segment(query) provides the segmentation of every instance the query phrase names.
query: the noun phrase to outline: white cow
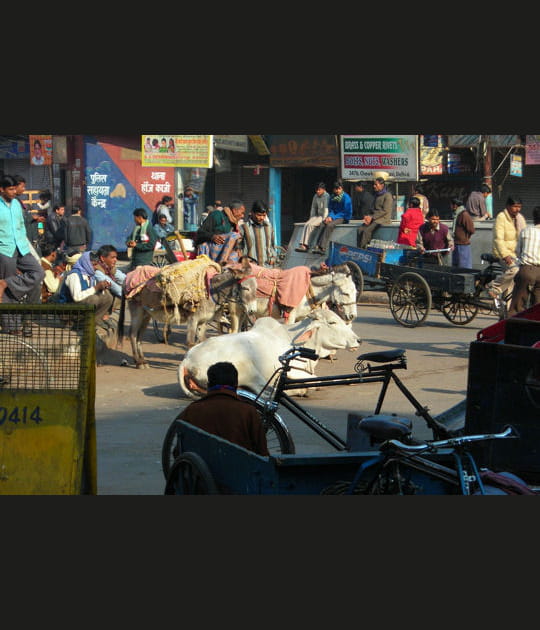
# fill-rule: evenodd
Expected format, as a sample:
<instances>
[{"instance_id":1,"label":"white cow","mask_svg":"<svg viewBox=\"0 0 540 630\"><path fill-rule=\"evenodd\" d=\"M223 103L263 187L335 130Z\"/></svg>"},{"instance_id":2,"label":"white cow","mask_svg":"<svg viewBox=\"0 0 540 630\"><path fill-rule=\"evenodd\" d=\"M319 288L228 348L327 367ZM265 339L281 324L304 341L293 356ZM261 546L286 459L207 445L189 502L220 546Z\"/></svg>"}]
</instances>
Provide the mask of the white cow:
<instances>
[{"instance_id":1,"label":"white cow","mask_svg":"<svg viewBox=\"0 0 540 630\"><path fill-rule=\"evenodd\" d=\"M239 379L239 387L258 393L280 365L278 357L293 345L301 345L313 349L320 356L326 356L337 349L356 349L360 342L350 326L331 310L316 308L302 321L293 324L285 325L270 317L258 318L252 328L247 331L209 338L187 351L178 368L178 379L182 392L188 397L195 399L206 393L207 381L207 371L210 365L220 361L230 361L237 367ZM299 378L313 375L316 362L303 359L297 359L290 364L294 367L289 373L289 378ZM295 390L297 395L302 395L306 390Z\"/></svg>"},{"instance_id":2,"label":"white cow","mask_svg":"<svg viewBox=\"0 0 540 630\"><path fill-rule=\"evenodd\" d=\"M291 324L303 319L316 307L327 305L332 307L346 323L350 323L358 316L357 309L357 289L350 269L345 263L337 266L312 269L308 294L303 296L298 305L289 311L287 321ZM230 310L239 320L246 311L251 321L269 315L277 319L282 317L281 306L273 294L260 297L260 291L256 291L252 287L251 291L244 291L241 296L242 301L231 305ZM257 279L260 289L261 280Z\"/></svg>"}]
</instances>

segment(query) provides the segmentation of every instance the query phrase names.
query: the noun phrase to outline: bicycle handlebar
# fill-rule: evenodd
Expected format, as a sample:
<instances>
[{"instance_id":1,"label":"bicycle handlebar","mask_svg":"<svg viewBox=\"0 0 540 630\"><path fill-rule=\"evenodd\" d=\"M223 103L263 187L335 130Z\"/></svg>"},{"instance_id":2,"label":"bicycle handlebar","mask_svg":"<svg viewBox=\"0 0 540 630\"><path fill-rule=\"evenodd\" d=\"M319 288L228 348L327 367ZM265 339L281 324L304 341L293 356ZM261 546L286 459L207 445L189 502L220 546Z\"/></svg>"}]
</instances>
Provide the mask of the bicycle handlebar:
<instances>
[{"instance_id":1,"label":"bicycle handlebar","mask_svg":"<svg viewBox=\"0 0 540 630\"><path fill-rule=\"evenodd\" d=\"M299 346L292 346L283 354L278 357L278 360L284 365L288 363L294 359L300 357L313 360L317 360L319 357L315 350Z\"/></svg>"},{"instance_id":2,"label":"bicycle handlebar","mask_svg":"<svg viewBox=\"0 0 540 630\"><path fill-rule=\"evenodd\" d=\"M428 442L418 445L411 445L405 444L396 439L389 440L384 444L394 447L399 450L410 453L421 453L427 451L435 451L441 448L461 446L470 442L481 441L492 439L513 438L517 438L520 436L513 426L509 425L503 429L502 433L468 435L464 436L453 437L448 439Z\"/></svg>"}]
</instances>

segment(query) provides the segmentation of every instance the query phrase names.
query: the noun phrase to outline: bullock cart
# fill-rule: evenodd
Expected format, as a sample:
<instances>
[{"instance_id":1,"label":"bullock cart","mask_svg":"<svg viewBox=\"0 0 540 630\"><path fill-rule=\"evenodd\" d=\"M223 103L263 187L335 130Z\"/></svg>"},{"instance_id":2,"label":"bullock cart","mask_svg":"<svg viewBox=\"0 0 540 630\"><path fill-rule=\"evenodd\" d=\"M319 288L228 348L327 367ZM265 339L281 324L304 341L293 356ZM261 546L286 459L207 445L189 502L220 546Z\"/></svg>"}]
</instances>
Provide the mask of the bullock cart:
<instances>
[{"instance_id":1,"label":"bullock cart","mask_svg":"<svg viewBox=\"0 0 540 630\"><path fill-rule=\"evenodd\" d=\"M346 263L352 271L358 293L361 294L366 284L374 288L379 288L387 292L389 299L389 306L394 319L400 324L406 327L417 327L425 322L432 308L439 310L447 320L456 325L464 325L470 323L479 312L499 315L498 306L487 294L486 285L498 272L496 262L488 256L482 255L482 260L490 263L482 270L470 269L430 263L414 248L402 248L384 249L377 247L358 248L331 241L326 264L331 265Z\"/></svg>"}]
</instances>

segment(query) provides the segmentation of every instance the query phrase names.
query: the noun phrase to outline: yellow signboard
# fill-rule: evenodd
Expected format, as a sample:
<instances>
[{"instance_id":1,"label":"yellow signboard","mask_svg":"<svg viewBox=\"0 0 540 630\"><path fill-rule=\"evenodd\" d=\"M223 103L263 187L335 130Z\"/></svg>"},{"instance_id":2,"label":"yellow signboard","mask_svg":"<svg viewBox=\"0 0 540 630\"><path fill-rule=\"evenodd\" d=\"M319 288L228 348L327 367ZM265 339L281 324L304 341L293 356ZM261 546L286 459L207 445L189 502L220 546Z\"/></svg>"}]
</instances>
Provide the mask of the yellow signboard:
<instances>
[{"instance_id":1,"label":"yellow signboard","mask_svg":"<svg viewBox=\"0 0 540 630\"><path fill-rule=\"evenodd\" d=\"M142 166L159 166L178 167L211 168L213 164L213 135L170 135L166 134L160 135L145 134L141 136L142 150Z\"/></svg>"}]
</instances>

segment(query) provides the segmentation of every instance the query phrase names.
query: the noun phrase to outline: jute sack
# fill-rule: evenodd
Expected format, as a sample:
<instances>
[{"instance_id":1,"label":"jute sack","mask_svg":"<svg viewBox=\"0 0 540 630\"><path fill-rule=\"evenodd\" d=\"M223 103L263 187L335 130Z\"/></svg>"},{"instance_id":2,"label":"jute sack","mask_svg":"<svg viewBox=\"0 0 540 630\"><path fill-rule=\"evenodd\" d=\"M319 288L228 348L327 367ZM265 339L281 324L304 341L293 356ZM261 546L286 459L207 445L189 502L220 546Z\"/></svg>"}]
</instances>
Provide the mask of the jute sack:
<instances>
[{"instance_id":1,"label":"jute sack","mask_svg":"<svg viewBox=\"0 0 540 630\"><path fill-rule=\"evenodd\" d=\"M195 259L171 264L164 267L155 279L162 291L162 306L174 305L174 318L176 322L180 322L179 308L189 312L194 312L198 307L202 299L207 298L207 292L205 279L206 271L210 268L216 269L218 273L221 272L221 266L205 255L199 255Z\"/></svg>"}]
</instances>

